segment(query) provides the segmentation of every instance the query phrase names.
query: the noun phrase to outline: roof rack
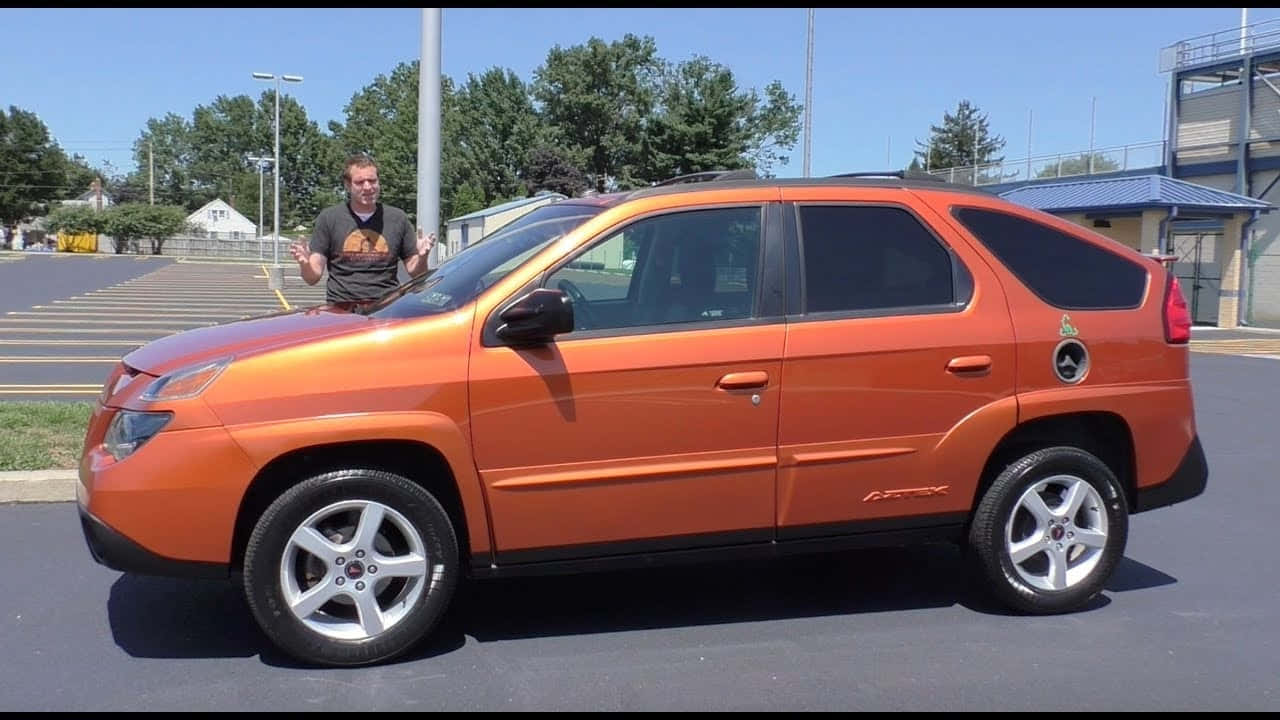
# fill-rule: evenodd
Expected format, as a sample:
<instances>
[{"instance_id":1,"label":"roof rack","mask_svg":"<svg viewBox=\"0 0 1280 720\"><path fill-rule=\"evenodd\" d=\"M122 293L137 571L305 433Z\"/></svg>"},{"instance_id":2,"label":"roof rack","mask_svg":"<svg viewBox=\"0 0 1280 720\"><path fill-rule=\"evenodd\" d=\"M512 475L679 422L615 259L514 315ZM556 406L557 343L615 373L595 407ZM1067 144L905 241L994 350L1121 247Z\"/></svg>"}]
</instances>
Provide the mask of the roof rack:
<instances>
[{"instance_id":1,"label":"roof rack","mask_svg":"<svg viewBox=\"0 0 1280 720\"><path fill-rule=\"evenodd\" d=\"M759 179L755 171L751 169L741 169L739 170L721 170L697 172L674 177L655 183L652 187L657 187L688 183L734 180L754 180Z\"/></svg>"},{"instance_id":2,"label":"roof rack","mask_svg":"<svg viewBox=\"0 0 1280 720\"><path fill-rule=\"evenodd\" d=\"M927 180L944 183L947 182L945 179L928 173L920 172L909 172L902 170L895 170L893 171L877 171L855 172L837 174L829 176L833 178L850 177L848 178L865 177L892 177L902 179Z\"/></svg>"}]
</instances>

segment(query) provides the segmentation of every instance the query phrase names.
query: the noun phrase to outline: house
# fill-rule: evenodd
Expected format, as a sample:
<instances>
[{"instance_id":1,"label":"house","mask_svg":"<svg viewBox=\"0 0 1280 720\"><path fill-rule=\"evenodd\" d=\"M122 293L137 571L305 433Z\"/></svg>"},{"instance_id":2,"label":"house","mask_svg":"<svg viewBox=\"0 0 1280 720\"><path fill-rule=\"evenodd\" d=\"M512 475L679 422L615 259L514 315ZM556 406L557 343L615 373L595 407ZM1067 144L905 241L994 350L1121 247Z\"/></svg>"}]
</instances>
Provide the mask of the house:
<instances>
[{"instance_id":1,"label":"house","mask_svg":"<svg viewBox=\"0 0 1280 720\"><path fill-rule=\"evenodd\" d=\"M257 226L223 200L214 199L186 217L188 224L214 237L235 240L247 240L255 238L257 234Z\"/></svg>"},{"instance_id":2,"label":"house","mask_svg":"<svg viewBox=\"0 0 1280 720\"><path fill-rule=\"evenodd\" d=\"M99 190L96 186L94 187L74 199L61 201L61 204L67 206L86 206L97 209L105 209L113 204L112 199L108 193Z\"/></svg>"},{"instance_id":3,"label":"house","mask_svg":"<svg viewBox=\"0 0 1280 720\"><path fill-rule=\"evenodd\" d=\"M440 261L460 252L501 227L537 208L550 203L566 199L565 195L552 192L542 192L532 197L515 200L448 220L446 224L446 238L440 249Z\"/></svg>"}]
</instances>

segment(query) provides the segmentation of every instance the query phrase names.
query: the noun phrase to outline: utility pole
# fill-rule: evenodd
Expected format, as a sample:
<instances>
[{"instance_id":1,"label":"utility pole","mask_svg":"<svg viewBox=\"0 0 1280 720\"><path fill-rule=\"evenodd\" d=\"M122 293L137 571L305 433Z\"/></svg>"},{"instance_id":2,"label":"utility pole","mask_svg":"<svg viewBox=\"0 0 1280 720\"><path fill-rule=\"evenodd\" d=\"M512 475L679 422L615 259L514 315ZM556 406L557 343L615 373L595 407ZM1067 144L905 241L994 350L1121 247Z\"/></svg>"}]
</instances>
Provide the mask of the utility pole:
<instances>
[{"instance_id":1,"label":"utility pole","mask_svg":"<svg viewBox=\"0 0 1280 720\"><path fill-rule=\"evenodd\" d=\"M154 165L153 142L149 141L148 143L150 174L150 204L154 206Z\"/></svg>"}]
</instances>

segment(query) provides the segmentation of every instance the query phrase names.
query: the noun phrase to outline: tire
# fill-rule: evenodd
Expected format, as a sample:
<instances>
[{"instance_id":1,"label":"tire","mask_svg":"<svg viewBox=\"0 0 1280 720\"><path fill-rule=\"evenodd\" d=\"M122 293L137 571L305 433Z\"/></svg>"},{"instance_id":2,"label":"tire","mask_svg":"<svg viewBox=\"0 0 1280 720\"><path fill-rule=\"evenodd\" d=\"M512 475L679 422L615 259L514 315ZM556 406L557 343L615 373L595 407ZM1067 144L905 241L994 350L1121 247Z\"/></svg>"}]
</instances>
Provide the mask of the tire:
<instances>
[{"instance_id":1,"label":"tire","mask_svg":"<svg viewBox=\"0 0 1280 720\"><path fill-rule=\"evenodd\" d=\"M968 550L975 574L997 599L1015 610L1035 614L1062 613L1080 609L1100 592L1123 554L1127 539L1128 511L1124 495L1113 472L1095 456L1076 447L1051 447L1034 452L1009 465L987 490L977 508L970 528Z\"/></svg>"},{"instance_id":2,"label":"tire","mask_svg":"<svg viewBox=\"0 0 1280 720\"><path fill-rule=\"evenodd\" d=\"M290 489L268 507L256 524L247 544L243 575L245 593L255 619L272 642L289 655L305 662L335 666L360 666L385 661L404 653L433 629L449 605L459 579L457 540L451 523L440 503L416 483L392 473L366 469L347 469L315 476ZM364 529L362 524L375 521L378 526Z\"/></svg>"}]
</instances>

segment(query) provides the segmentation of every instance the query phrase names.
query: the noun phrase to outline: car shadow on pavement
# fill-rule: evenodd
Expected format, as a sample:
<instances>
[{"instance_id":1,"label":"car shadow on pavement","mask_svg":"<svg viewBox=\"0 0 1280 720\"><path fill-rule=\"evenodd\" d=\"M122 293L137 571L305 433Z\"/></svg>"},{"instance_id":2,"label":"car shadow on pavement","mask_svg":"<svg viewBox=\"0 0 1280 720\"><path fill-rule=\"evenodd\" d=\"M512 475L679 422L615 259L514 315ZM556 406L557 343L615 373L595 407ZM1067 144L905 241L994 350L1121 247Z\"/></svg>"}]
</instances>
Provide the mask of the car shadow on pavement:
<instances>
[{"instance_id":1,"label":"car shadow on pavement","mask_svg":"<svg viewBox=\"0 0 1280 720\"><path fill-rule=\"evenodd\" d=\"M959 550L952 545L871 549L774 559L555 576L487 580L464 584L445 618L429 639L401 660L405 662L448 654L462 647L469 636L478 642L696 626L961 606L982 614L1015 615L988 597L969 577ZM256 626L240 586L229 581L188 580L122 575L113 586L108 606L111 627L117 644L132 656L156 658L236 657L259 655L266 665L306 668L276 650ZM1172 584L1176 579L1133 559L1123 558L1105 588L1109 594ZM1111 601L1104 592L1081 612L1105 608Z\"/></svg>"}]
</instances>

